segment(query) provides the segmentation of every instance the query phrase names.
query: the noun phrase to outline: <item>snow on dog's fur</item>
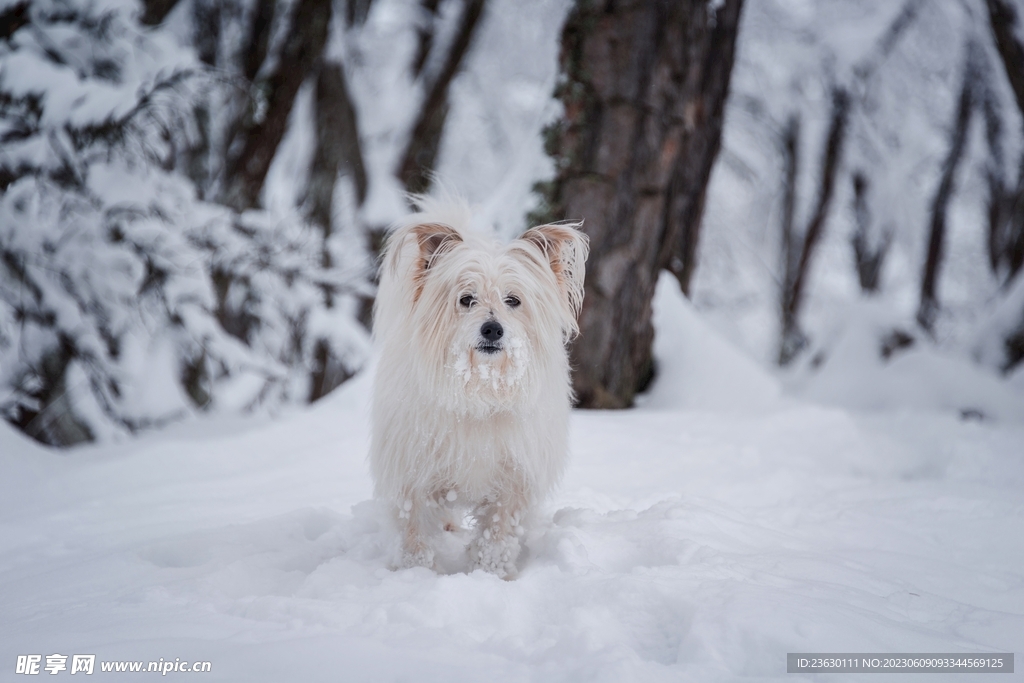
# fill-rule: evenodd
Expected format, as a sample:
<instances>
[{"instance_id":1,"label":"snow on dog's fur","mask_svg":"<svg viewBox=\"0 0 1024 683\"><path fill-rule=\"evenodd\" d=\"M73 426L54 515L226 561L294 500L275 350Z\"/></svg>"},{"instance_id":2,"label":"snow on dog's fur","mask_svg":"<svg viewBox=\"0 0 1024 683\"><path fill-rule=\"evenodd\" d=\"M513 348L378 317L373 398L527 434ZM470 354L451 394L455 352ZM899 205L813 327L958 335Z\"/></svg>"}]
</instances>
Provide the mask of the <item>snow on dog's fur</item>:
<instances>
[{"instance_id":1,"label":"snow on dog's fur","mask_svg":"<svg viewBox=\"0 0 1024 683\"><path fill-rule=\"evenodd\" d=\"M436 551L455 538L467 541L469 568L482 568L503 577L514 576L523 528L531 511L557 484L566 465L568 420L572 395L566 343L578 330L576 321L582 301L587 238L571 224L537 226L506 245L469 230L469 208L459 201L418 198L418 212L401 221L389 238L382 264L374 320L374 336L381 352L373 394L371 464L376 496L392 504L402 531L403 565L443 568Z\"/></svg>"}]
</instances>

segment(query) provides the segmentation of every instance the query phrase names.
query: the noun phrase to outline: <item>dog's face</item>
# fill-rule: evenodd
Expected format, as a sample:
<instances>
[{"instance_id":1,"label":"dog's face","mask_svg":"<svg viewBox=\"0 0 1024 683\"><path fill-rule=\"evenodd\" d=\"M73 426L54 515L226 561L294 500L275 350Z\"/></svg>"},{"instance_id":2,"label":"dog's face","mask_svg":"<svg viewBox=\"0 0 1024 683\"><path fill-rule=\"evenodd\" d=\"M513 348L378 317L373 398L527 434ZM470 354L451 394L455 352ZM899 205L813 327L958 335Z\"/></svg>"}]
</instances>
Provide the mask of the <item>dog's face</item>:
<instances>
[{"instance_id":1,"label":"dog's face","mask_svg":"<svg viewBox=\"0 0 1024 683\"><path fill-rule=\"evenodd\" d=\"M382 275L382 295L378 304L378 319L395 316L386 325L386 333L408 336L408 353L417 357L429 383L440 388L437 398L460 412L479 414L514 408L530 400L545 373L565 373L565 342L576 330L576 319L582 297L583 265L587 251L586 237L572 227L558 225L535 227L505 247L442 223L426 222L412 225L394 235Z\"/></svg>"},{"instance_id":2,"label":"dog's face","mask_svg":"<svg viewBox=\"0 0 1024 683\"><path fill-rule=\"evenodd\" d=\"M438 278L438 296L455 300L436 302L453 312L447 365L461 380L465 389L497 396L514 392L524 379L533 348L538 344L538 329L530 314L531 300L529 294L536 284L527 282L514 260L498 257L487 263L461 263L451 258L452 281L450 285Z\"/></svg>"}]
</instances>

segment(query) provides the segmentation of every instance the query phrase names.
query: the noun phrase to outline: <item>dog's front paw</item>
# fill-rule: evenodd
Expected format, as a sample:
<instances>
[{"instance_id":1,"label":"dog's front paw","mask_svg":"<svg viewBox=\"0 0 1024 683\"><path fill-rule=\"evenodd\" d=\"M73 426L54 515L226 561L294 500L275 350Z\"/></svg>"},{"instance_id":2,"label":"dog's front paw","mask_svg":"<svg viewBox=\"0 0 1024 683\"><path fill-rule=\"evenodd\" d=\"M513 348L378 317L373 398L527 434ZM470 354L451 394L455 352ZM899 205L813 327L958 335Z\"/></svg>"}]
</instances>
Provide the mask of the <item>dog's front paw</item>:
<instances>
[{"instance_id":1,"label":"dog's front paw","mask_svg":"<svg viewBox=\"0 0 1024 683\"><path fill-rule=\"evenodd\" d=\"M501 578L509 580L515 578L517 571L515 562L520 552L520 546L518 538L512 534L500 538L492 536L490 533L486 533L470 546L470 557L473 569L482 569Z\"/></svg>"},{"instance_id":2,"label":"dog's front paw","mask_svg":"<svg viewBox=\"0 0 1024 683\"><path fill-rule=\"evenodd\" d=\"M415 549L403 551L402 558L401 568L425 567L429 568L433 568L434 562L434 550L424 544Z\"/></svg>"}]
</instances>

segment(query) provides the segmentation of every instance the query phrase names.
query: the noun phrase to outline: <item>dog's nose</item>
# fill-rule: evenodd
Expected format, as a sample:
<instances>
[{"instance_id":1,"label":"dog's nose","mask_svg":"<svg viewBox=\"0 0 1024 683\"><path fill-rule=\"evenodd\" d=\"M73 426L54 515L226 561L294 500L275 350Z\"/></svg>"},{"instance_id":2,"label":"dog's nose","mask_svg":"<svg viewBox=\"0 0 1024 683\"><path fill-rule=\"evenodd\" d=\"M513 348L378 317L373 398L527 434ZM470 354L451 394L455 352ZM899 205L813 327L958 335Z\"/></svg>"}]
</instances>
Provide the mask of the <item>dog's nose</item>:
<instances>
[{"instance_id":1,"label":"dog's nose","mask_svg":"<svg viewBox=\"0 0 1024 683\"><path fill-rule=\"evenodd\" d=\"M501 324L493 320L491 320L484 323L481 328L480 331L481 336L487 341L492 343L498 341L503 335L503 328Z\"/></svg>"}]
</instances>

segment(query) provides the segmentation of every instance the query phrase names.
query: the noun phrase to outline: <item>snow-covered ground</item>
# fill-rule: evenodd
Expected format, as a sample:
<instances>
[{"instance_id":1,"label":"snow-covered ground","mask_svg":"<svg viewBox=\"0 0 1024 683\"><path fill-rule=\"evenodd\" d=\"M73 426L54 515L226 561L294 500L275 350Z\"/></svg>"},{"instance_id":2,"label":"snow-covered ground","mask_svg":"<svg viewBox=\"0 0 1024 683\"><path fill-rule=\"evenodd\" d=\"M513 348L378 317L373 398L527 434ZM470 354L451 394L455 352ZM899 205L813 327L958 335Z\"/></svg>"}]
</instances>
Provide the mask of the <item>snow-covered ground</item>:
<instances>
[{"instance_id":1,"label":"snow-covered ground","mask_svg":"<svg viewBox=\"0 0 1024 683\"><path fill-rule=\"evenodd\" d=\"M155 674L101 673L99 661L211 661L210 681L694 681L802 679L786 672L786 652L992 652L1024 650L1024 429L1016 409L965 420L949 400L947 384L934 384L935 399L874 404L863 390L845 405L822 371L810 386L782 386L705 324L666 278L659 286L656 311L661 378L640 409L620 412L577 412L572 419L572 461L566 480L531 534L520 578L509 583L482 572L442 576L422 568L391 572L386 566L395 542L385 517L372 501L366 465L368 377L362 376L314 407L273 421L191 423L122 443L63 451L43 450L0 422L0 680L14 680L18 654L96 654L97 677L151 679ZM943 362L935 358L904 369L905 382L920 382ZM965 386L977 387L969 368L952 365ZM1000 383L1004 401L1021 401L1012 383Z\"/></svg>"}]
</instances>

